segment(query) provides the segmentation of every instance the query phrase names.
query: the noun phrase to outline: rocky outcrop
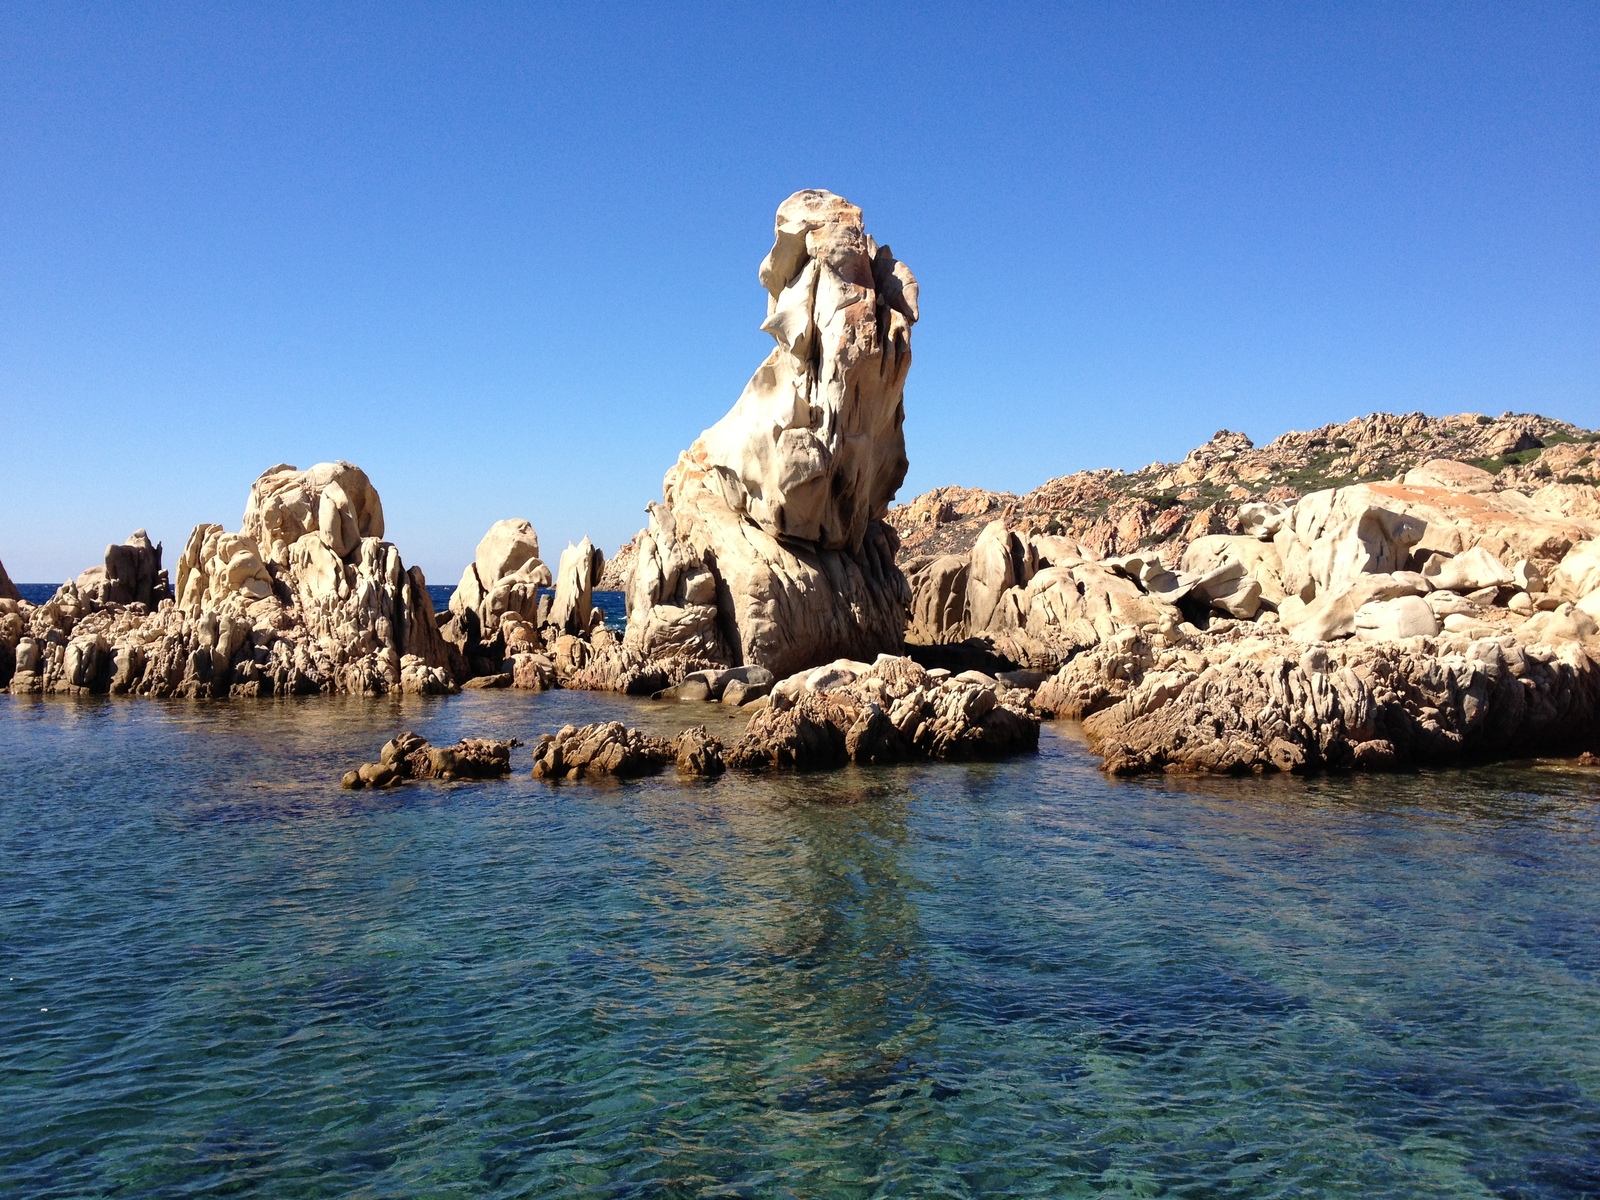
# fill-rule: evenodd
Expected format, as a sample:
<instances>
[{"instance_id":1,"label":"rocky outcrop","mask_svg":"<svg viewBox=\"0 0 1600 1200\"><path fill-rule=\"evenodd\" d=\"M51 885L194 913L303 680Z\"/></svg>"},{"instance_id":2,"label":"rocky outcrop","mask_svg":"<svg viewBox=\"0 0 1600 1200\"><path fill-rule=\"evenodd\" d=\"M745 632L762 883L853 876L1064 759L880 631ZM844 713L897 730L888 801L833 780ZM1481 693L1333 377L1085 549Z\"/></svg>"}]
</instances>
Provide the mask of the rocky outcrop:
<instances>
[{"instance_id":1,"label":"rocky outcrop","mask_svg":"<svg viewBox=\"0 0 1600 1200\"><path fill-rule=\"evenodd\" d=\"M535 665L519 665L525 656L537 656L542 648L539 606L540 590L552 584L550 569L540 560L538 536L529 520L517 518L498 521L485 533L449 602L449 616L440 627L444 639L459 656L457 674L468 678L508 673L525 681L542 678Z\"/></svg>"},{"instance_id":2,"label":"rocky outcrop","mask_svg":"<svg viewBox=\"0 0 1600 1200\"><path fill-rule=\"evenodd\" d=\"M585 537L577 546L569 545L563 552L558 565L553 601L546 623L558 633L584 636L589 633L594 617L593 592L604 571L604 555Z\"/></svg>"},{"instance_id":3,"label":"rocky outcrop","mask_svg":"<svg viewBox=\"0 0 1600 1200\"><path fill-rule=\"evenodd\" d=\"M1377 413L1313 430L1288 432L1264 446L1256 446L1244 434L1223 430L1178 463L1154 463L1136 472L1094 469L1055 479L1024 495L957 487L938 488L891 510L887 518L901 537L904 560L967 554L987 523L998 518L1024 536L1062 534L1077 540L1091 557L1104 558L1158 549L1167 563L1178 563L1191 541L1210 535L1243 532L1242 515L1248 506L1291 502L1314 491L1360 483L1402 483L1482 496L1485 475L1495 491L1575 488L1600 483L1600 433L1533 414L1431 416ZM1596 517L1600 512L1573 510L1566 515Z\"/></svg>"},{"instance_id":4,"label":"rocky outcrop","mask_svg":"<svg viewBox=\"0 0 1600 1200\"><path fill-rule=\"evenodd\" d=\"M21 596L19 591L6 572L3 563L0 563L0 601L20 601Z\"/></svg>"},{"instance_id":5,"label":"rocky outcrop","mask_svg":"<svg viewBox=\"0 0 1600 1200\"><path fill-rule=\"evenodd\" d=\"M698 438L665 477L662 503L650 505L648 526L634 539L634 564L627 586L629 617L624 645L636 672L675 659L725 665L758 664L781 674L843 654L867 657L899 645L911 595L895 562L898 540L882 519L907 470L903 434L903 387L910 364L910 330L918 315L917 284L907 267L865 233L860 210L827 191L801 191L778 208L774 246L759 270L769 300L763 329L778 343L727 415Z\"/></svg>"},{"instance_id":6,"label":"rocky outcrop","mask_svg":"<svg viewBox=\"0 0 1600 1200\"><path fill-rule=\"evenodd\" d=\"M1485 491L1480 473L1432 460L1394 484L1355 485L1244 513L1251 535L1209 537L1192 542L1176 573L1128 557L1103 564L1138 582L1150 602L1175 603L1182 620L1124 620L1071 647L1046 624L1024 624L1027 633L1055 641L1069 662L1033 696L1036 712L1083 718L1092 743L1113 772L1372 769L1586 749L1600 732L1600 523L1570 516L1570 495L1558 506L1540 492ZM1259 612L1218 591L1218 580L1253 584ZM1006 597L1027 595L1014 584Z\"/></svg>"},{"instance_id":7,"label":"rocky outcrop","mask_svg":"<svg viewBox=\"0 0 1600 1200\"><path fill-rule=\"evenodd\" d=\"M673 764L682 775L710 777L723 773L724 747L701 726L687 730L672 739L654 737L615 721L578 727L567 726L554 735L543 735L535 748L534 777L552 782L599 777L634 778L658 773Z\"/></svg>"},{"instance_id":8,"label":"rocky outcrop","mask_svg":"<svg viewBox=\"0 0 1600 1200\"><path fill-rule=\"evenodd\" d=\"M103 563L80 574L75 581L79 594L95 605L140 605L152 610L163 600L172 596L166 571L162 567L162 544L152 544L145 529L134 531L123 545L107 545Z\"/></svg>"},{"instance_id":9,"label":"rocky outcrop","mask_svg":"<svg viewBox=\"0 0 1600 1200\"><path fill-rule=\"evenodd\" d=\"M377 492L362 469L343 461L318 464L305 472L285 463L268 469L253 483L239 533L254 542L263 560L287 566L290 548L306 535L314 532L339 559L348 557L362 538L382 538L385 533L383 511Z\"/></svg>"},{"instance_id":10,"label":"rocky outcrop","mask_svg":"<svg viewBox=\"0 0 1600 1200\"><path fill-rule=\"evenodd\" d=\"M846 659L791 676L773 687L770 703L755 714L728 758L729 766L746 769L830 769L851 762L877 764L906 761L998 758L1037 749L1039 723L1027 710L1026 696L995 679L972 672L952 676L947 670L927 670L909 658L884 655L871 664Z\"/></svg>"},{"instance_id":11,"label":"rocky outcrop","mask_svg":"<svg viewBox=\"0 0 1600 1200\"><path fill-rule=\"evenodd\" d=\"M966 559L951 555L909 563L913 618L906 641L920 645L942 645L982 638L995 647L999 656L1029 666L1054 668L1076 651L1126 628L1170 628L1185 619L1177 604L1195 589L1196 580L1180 579L1156 560L1135 557L1106 561L1089 559L1075 542L1061 537L1023 535L997 520L985 527ZM1224 579L1218 595L1233 595L1236 570L1208 573L1206 580Z\"/></svg>"},{"instance_id":12,"label":"rocky outcrop","mask_svg":"<svg viewBox=\"0 0 1600 1200\"><path fill-rule=\"evenodd\" d=\"M15 693L120 693L159 696L255 696L322 692L452 691L456 686L421 570L405 568L395 547L368 531L382 528L381 505L365 474L342 462L300 472L280 465L256 480L244 524L269 539L265 552L255 533L230 533L215 524L195 528L177 564L175 597L165 599L159 548L137 533L124 548L109 548L105 568L65 585L43 606L21 605L0 628L14 662L8 688Z\"/></svg>"},{"instance_id":13,"label":"rocky outcrop","mask_svg":"<svg viewBox=\"0 0 1600 1200\"><path fill-rule=\"evenodd\" d=\"M1077 657L1035 694L1036 709L1049 715L1081 717L1092 748L1104 756L1104 769L1117 775L1152 771L1225 772L1384 769L1580 751L1600 740L1600 642L1595 622L1568 606L1493 637L1453 634L1299 644L1277 632L1242 626L1177 642L1128 633Z\"/></svg>"},{"instance_id":14,"label":"rocky outcrop","mask_svg":"<svg viewBox=\"0 0 1600 1200\"><path fill-rule=\"evenodd\" d=\"M393 787L413 779L436 779L444 782L505 777L510 773L511 750L521 743L516 740L464 739L450 747L434 747L419 735L406 731L384 745L376 762L366 763L344 774L341 785L350 789Z\"/></svg>"},{"instance_id":15,"label":"rocky outcrop","mask_svg":"<svg viewBox=\"0 0 1600 1200\"><path fill-rule=\"evenodd\" d=\"M909 658L883 655L872 664L843 659L781 680L760 702L738 743L729 749L699 726L666 740L614 722L564 729L542 738L535 750L534 777L553 781L594 776L633 777L658 773L673 764L684 775L714 776L727 767L746 771L834 769L848 764L879 765L911 761L991 759L1037 750L1040 723L1027 709L1027 694L976 672L954 677L944 670L927 671ZM671 699L716 699L700 680L703 695L677 695Z\"/></svg>"}]
</instances>

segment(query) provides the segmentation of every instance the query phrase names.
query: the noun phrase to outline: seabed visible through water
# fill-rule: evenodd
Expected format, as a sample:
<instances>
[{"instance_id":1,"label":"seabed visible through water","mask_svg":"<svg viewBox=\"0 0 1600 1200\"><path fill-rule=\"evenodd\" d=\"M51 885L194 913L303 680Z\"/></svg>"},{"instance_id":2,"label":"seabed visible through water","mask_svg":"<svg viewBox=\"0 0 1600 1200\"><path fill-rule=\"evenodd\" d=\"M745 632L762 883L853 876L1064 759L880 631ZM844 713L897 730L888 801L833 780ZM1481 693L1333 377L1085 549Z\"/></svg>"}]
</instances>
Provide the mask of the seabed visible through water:
<instances>
[{"instance_id":1,"label":"seabed visible through water","mask_svg":"<svg viewBox=\"0 0 1600 1200\"><path fill-rule=\"evenodd\" d=\"M531 780L524 748L512 780L347 793L338 778L404 727L444 744L464 735L521 737L610 716L670 731L699 720L734 723L718 706L668 706L586 693L489 692L443 698L204 702L0 698L0 1195L24 1197L345 1196L1240 1196L1575 1197L1600 1195L1600 775L1547 764L1369 778L1107 781L1068 726L1047 727L1039 755L999 764L850 769L836 774L547 787Z\"/></svg>"}]
</instances>

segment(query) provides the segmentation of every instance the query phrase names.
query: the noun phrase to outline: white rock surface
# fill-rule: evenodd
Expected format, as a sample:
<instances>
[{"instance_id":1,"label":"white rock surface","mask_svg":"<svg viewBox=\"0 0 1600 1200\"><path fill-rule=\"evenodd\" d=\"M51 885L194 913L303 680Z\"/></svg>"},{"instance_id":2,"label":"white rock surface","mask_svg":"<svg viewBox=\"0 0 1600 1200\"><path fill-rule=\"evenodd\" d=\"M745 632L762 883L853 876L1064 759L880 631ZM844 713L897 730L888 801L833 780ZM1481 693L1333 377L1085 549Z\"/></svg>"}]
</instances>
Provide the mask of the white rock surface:
<instances>
[{"instance_id":1,"label":"white rock surface","mask_svg":"<svg viewBox=\"0 0 1600 1200\"><path fill-rule=\"evenodd\" d=\"M624 650L636 660L674 659L763 665L780 675L843 655L869 659L899 646L909 610L910 592L894 560L899 541L882 519L905 474L903 387L910 364L910 328L918 316L916 281L907 268L865 233L860 210L832 193L810 190L793 195L778 208L774 244L759 273L768 295L766 330L777 343L730 412L684 452L664 480L662 505L651 505L649 525L635 539L635 563L628 585L629 618Z\"/></svg>"},{"instance_id":2,"label":"white rock surface","mask_svg":"<svg viewBox=\"0 0 1600 1200\"><path fill-rule=\"evenodd\" d=\"M307 533L317 532L334 554L342 558L354 552L360 539L370 537L382 538L385 531L381 499L363 470L343 460L318 464L304 471L283 463L270 469L254 481L239 532L255 541L264 561L286 565L290 547Z\"/></svg>"},{"instance_id":3,"label":"white rock surface","mask_svg":"<svg viewBox=\"0 0 1600 1200\"><path fill-rule=\"evenodd\" d=\"M589 632L593 606L593 591L604 570L604 555L586 536L577 546L569 544L563 552L557 568L554 597L548 621L560 633L584 635Z\"/></svg>"}]
</instances>

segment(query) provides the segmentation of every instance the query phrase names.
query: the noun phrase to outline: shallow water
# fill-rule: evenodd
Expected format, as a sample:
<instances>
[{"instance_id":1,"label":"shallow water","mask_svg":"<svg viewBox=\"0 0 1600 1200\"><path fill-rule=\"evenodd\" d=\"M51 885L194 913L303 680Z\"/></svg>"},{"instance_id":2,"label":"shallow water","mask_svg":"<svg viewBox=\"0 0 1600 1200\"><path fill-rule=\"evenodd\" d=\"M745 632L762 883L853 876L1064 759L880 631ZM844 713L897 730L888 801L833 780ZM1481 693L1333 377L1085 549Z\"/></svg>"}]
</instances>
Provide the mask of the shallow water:
<instances>
[{"instance_id":1,"label":"shallow water","mask_svg":"<svg viewBox=\"0 0 1600 1200\"><path fill-rule=\"evenodd\" d=\"M848 771L830 776L548 787L531 781L523 748L514 780L346 793L338 775L404 726L444 742L465 734L530 737L564 723L617 715L664 731L708 715L737 732L723 712L576 693L494 693L435 699L214 703L0 699L0 1193L18 1196L1423 1196L1575 1197L1600 1193L1600 775L1533 767L1372 779L1108 782L1066 728L1047 729L1039 756L1004 764Z\"/></svg>"}]
</instances>

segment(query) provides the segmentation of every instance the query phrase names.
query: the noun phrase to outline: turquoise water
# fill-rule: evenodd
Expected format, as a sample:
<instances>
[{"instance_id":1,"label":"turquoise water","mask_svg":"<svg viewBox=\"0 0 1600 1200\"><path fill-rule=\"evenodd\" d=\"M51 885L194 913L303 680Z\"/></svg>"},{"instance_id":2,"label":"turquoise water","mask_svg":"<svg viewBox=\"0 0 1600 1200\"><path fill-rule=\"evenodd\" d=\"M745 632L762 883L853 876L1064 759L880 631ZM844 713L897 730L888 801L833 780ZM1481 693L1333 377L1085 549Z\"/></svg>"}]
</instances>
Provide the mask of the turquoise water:
<instances>
[{"instance_id":1,"label":"turquoise water","mask_svg":"<svg viewBox=\"0 0 1600 1200\"><path fill-rule=\"evenodd\" d=\"M1591 1196L1600 1191L1599 773L1530 768L1359 780L1108 783L1065 727L1047 731L1039 758L994 765L852 771L823 777L547 788L528 779L525 748L512 781L345 793L334 781L403 726L445 741L464 733L520 735L609 714L675 728L684 710L611 697L563 693L227 704L0 699L0 1192L9 1197L368 1196Z\"/></svg>"}]
</instances>

